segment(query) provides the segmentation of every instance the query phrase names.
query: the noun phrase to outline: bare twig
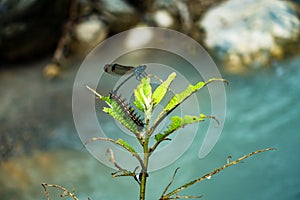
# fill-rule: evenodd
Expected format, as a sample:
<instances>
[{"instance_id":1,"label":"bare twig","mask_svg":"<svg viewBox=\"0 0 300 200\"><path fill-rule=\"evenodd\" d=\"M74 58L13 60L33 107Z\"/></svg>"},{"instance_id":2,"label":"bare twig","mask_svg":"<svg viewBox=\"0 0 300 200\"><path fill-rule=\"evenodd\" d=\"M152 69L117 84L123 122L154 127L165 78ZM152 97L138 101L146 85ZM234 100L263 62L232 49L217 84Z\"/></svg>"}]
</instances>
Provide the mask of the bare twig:
<instances>
[{"instance_id":1,"label":"bare twig","mask_svg":"<svg viewBox=\"0 0 300 200\"><path fill-rule=\"evenodd\" d=\"M163 80L159 77L153 74L146 74L148 75L146 76L151 78L152 77L159 81L161 83L163 83Z\"/></svg>"},{"instance_id":2,"label":"bare twig","mask_svg":"<svg viewBox=\"0 0 300 200\"><path fill-rule=\"evenodd\" d=\"M111 148L108 148L107 151L108 154L110 154L110 159L109 159L119 171L126 172L129 170L124 169L118 164L117 163L115 160L113 152Z\"/></svg>"},{"instance_id":3,"label":"bare twig","mask_svg":"<svg viewBox=\"0 0 300 200\"><path fill-rule=\"evenodd\" d=\"M64 51L66 47L70 41L70 32L73 26L75 20L77 16L78 3L77 0L72 0L71 3L69 12L69 16L68 20L65 25L63 31L62 35L58 43L57 47L53 56L53 62L56 63L60 63L60 62L64 55Z\"/></svg>"},{"instance_id":4,"label":"bare twig","mask_svg":"<svg viewBox=\"0 0 300 200\"><path fill-rule=\"evenodd\" d=\"M129 171L118 171L111 173L112 177L113 178L127 176L131 176L135 178L137 176L136 172L139 167L137 166L134 170L133 172ZM121 173L123 174L120 174Z\"/></svg>"},{"instance_id":5,"label":"bare twig","mask_svg":"<svg viewBox=\"0 0 300 200\"><path fill-rule=\"evenodd\" d=\"M105 138L99 137L97 138L93 138L85 142L85 144L89 144L88 143L100 140L101 141L107 141L111 142L120 146L126 150L134 156L139 162L142 167L143 165L143 161L139 155L140 154L131 151L131 149L130 149L126 146L124 144L120 143L119 142L115 140L110 138Z\"/></svg>"},{"instance_id":6,"label":"bare twig","mask_svg":"<svg viewBox=\"0 0 300 200\"><path fill-rule=\"evenodd\" d=\"M86 84L86 88L92 92L93 93L94 93L97 98L101 99L102 97L97 91L91 88L87 85Z\"/></svg>"},{"instance_id":7,"label":"bare twig","mask_svg":"<svg viewBox=\"0 0 300 200\"><path fill-rule=\"evenodd\" d=\"M202 198L203 196L204 195L196 196L180 196L176 195L176 196L169 198L166 200L179 199L191 199Z\"/></svg>"},{"instance_id":8,"label":"bare twig","mask_svg":"<svg viewBox=\"0 0 300 200\"><path fill-rule=\"evenodd\" d=\"M228 163L225 165L221 167L216 169L213 171L199 178L189 182L181 186L167 194L161 196L160 200L172 199L170 197L191 186L196 183L206 179L209 179L214 175L225 169L230 166L238 164L238 163L247 158L256 154L271 150L277 150L274 148L265 148L267 149L263 149L252 152L237 159L233 161Z\"/></svg>"},{"instance_id":9,"label":"bare twig","mask_svg":"<svg viewBox=\"0 0 300 200\"><path fill-rule=\"evenodd\" d=\"M215 120L215 121L217 124L216 128L220 126L220 123L218 119L214 116L205 116L205 118L210 118L214 120Z\"/></svg>"},{"instance_id":10,"label":"bare twig","mask_svg":"<svg viewBox=\"0 0 300 200\"><path fill-rule=\"evenodd\" d=\"M169 183L166 187L162 194L163 197L173 182L178 170L179 170L179 166L178 168L175 169L177 170L175 170L173 175Z\"/></svg>"},{"instance_id":11,"label":"bare twig","mask_svg":"<svg viewBox=\"0 0 300 200\"><path fill-rule=\"evenodd\" d=\"M47 198L47 200L50 200L49 192L48 192L46 187L52 187L57 188L63 191L63 192L60 196L60 197L64 197L68 196L72 198L74 200L79 200L75 195L74 189L73 188L72 192L70 192L65 188L59 185L53 184L41 183L43 184L41 184L44 189L45 194Z\"/></svg>"},{"instance_id":12,"label":"bare twig","mask_svg":"<svg viewBox=\"0 0 300 200\"><path fill-rule=\"evenodd\" d=\"M68 49L70 45L71 39L71 31L73 27L74 23L75 20L77 16L78 4L77 0L71 0L71 3L69 11L69 17L63 28L63 30L52 58L52 61L45 66L44 70L44 74L47 78L52 79L58 77L61 73L61 67L62 67L61 63L64 57L66 57L66 52Z\"/></svg>"},{"instance_id":13,"label":"bare twig","mask_svg":"<svg viewBox=\"0 0 300 200\"><path fill-rule=\"evenodd\" d=\"M134 179L135 180L140 184L140 182L138 181L136 172L138 168L138 167L135 168L133 172L127 170L122 168L116 161L114 157L114 155L112 149L108 148L106 152L110 154L110 160L118 170L118 171L111 173L111 174L113 178L125 176L132 176Z\"/></svg>"}]
</instances>

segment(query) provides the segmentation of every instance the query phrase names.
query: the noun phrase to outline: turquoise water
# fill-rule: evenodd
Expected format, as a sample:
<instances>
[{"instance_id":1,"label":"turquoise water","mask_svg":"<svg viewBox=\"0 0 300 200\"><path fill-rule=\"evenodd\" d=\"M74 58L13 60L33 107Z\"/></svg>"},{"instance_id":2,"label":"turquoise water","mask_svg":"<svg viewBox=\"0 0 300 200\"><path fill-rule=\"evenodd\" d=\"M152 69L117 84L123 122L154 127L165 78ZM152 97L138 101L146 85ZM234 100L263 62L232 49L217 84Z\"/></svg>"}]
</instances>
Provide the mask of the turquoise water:
<instances>
[{"instance_id":1,"label":"turquoise water","mask_svg":"<svg viewBox=\"0 0 300 200\"><path fill-rule=\"evenodd\" d=\"M160 195L176 168L180 167L172 188L203 175L225 164L228 155L232 155L232 160L257 149L274 147L278 150L255 155L239 164L226 169L213 177L195 185L181 194L190 195L204 195L203 199L214 200L226 199L231 200L251 200L255 199L270 200L293 200L300 199L300 136L299 132L300 106L299 100L300 96L300 57L285 62L275 64L270 68L265 69L254 74L245 76L223 75L230 83L227 89L227 115L223 132L216 146L210 154L201 160L197 157L203 136L199 134L187 152L174 163L168 167L161 170L150 173L147 196L149 200L157 199ZM70 188L75 187L79 198L83 200L89 197L93 200L105 199L109 200L138 199L138 185L132 178L124 178L112 179L110 175L112 170L104 166L97 161L83 148L79 139L74 137L75 131L70 128L62 128L73 123L71 119L64 118L57 122L51 122L55 134L55 139L64 141L59 143L50 151L39 151L32 155L13 159L1 166L5 170L0 172L0 195L6 199L45 199L40 182L56 183ZM58 88L62 88L60 84L65 84L64 88L68 90L72 88L73 77L69 78L67 83L61 81ZM50 191L54 199L60 199L54 189ZM61 146L69 146L67 150ZM69 108L65 113L72 112ZM63 90L59 90L62 95Z\"/></svg>"},{"instance_id":2,"label":"turquoise water","mask_svg":"<svg viewBox=\"0 0 300 200\"><path fill-rule=\"evenodd\" d=\"M227 90L228 106L226 122L222 135L217 145L211 154L203 160L197 161L197 159L187 159L190 168L186 170L192 178L201 171L205 171L214 168L223 164L227 155L231 155L235 158L254 150L269 147L275 147L278 151L264 153L251 158L238 165L224 171L210 180L194 188L193 193L198 191L205 195L205 199L286 199L300 199L300 158L299 160L300 146L299 122L300 116L300 104L299 100L300 94L300 78L299 59L294 60L283 64L278 64L272 68L266 70L254 75L246 77L242 77L224 76L230 81L230 85Z\"/></svg>"},{"instance_id":3,"label":"turquoise water","mask_svg":"<svg viewBox=\"0 0 300 200\"><path fill-rule=\"evenodd\" d=\"M268 152L254 156L246 160L239 164L225 170L215 176L210 180L206 180L191 188L188 193L195 195L203 194L205 199L211 199L215 200L224 199L239 200L258 199L269 200L280 199L291 200L300 199L300 138L299 129L300 109L300 78L299 59L295 59L288 62L277 64L270 68L264 70L257 74L242 77L238 76L223 75L229 80L230 84L227 88L227 95L228 101L226 122L220 139L214 149L205 159L200 160L196 157L201 143L200 139L196 139L188 152L169 168L157 173L159 178L154 178L155 172L150 180L153 178L155 182L160 182L161 177L170 177L173 171L177 166L181 167L177 178L178 182L196 178L226 163L226 156L231 155L234 159L255 150L270 147L277 148L277 151ZM153 191L156 191L157 184L153 184Z\"/></svg>"}]
</instances>

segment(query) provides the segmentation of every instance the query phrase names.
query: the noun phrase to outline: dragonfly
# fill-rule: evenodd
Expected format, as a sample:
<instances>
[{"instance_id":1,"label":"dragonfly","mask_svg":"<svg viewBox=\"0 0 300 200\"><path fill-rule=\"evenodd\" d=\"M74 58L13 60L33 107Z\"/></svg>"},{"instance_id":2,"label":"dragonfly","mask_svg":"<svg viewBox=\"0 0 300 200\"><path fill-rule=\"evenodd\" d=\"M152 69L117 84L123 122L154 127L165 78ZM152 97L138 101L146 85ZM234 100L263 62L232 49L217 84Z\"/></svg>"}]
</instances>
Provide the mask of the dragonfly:
<instances>
[{"instance_id":1,"label":"dragonfly","mask_svg":"<svg viewBox=\"0 0 300 200\"><path fill-rule=\"evenodd\" d=\"M122 76L126 74L131 74L130 78L134 76L136 76L136 79L139 80L142 78L147 76L147 74L145 71L145 70L147 66L145 65L140 65L135 67L133 66L128 66L117 64L107 64L104 66L104 70L105 72L113 75Z\"/></svg>"},{"instance_id":2,"label":"dragonfly","mask_svg":"<svg viewBox=\"0 0 300 200\"><path fill-rule=\"evenodd\" d=\"M117 92L122 85L131 78L135 76L138 81L139 81L143 78L149 76L151 76L155 78L161 82L162 84L162 80L158 77L154 75L150 74L147 74L145 71L147 67L146 65L131 66L127 66L118 64L106 64L104 67L104 71L109 74L117 76L121 76L129 74L132 74L121 83L119 85L115 90L114 92Z\"/></svg>"}]
</instances>

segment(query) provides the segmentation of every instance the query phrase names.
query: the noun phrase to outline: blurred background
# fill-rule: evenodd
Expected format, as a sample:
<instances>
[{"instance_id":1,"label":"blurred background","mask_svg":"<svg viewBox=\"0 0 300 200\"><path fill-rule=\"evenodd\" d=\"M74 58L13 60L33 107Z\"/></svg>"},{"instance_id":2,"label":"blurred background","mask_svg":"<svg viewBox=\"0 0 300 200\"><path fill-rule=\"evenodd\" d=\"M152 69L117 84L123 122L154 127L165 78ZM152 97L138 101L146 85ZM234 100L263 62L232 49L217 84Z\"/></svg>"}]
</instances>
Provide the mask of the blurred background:
<instances>
[{"instance_id":1,"label":"blurred background","mask_svg":"<svg viewBox=\"0 0 300 200\"><path fill-rule=\"evenodd\" d=\"M180 166L173 188L205 174L225 164L227 156L231 155L233 159L261 148L276 147L277 151L257 155L220 173L212 178L195 185L183 193L193 195L204 194L203 199L217 200L222 199L236 199L293 200L300 199L300 139L298 122L300 118L300 67L299 36L300 32L299 9L299 1L259 0L180 0L176 1L166 0L46 0L42 1L30 0L0 0L0 157L0 199L21 200L46 199L41 186L42 182L59 184L70 189L74 187L80 200L89 199L138 199L138 184L129 178L112 179L110 174L113 170L96 161L87 151L77 135L72 116L72 91L74 79L81 63L90 50L105 39L123 31L142 26L171 28L188 35L200 43L212 56L225 79L229 80L230 84L227 88L227 116L222 135L214 149L205 159L199 160L197 154L203 138L200 131L189 150L177 161L168 167L150 174L148 189L148 199L158 199L176 168ZM59 191L50 188L51 199L59 199ZM204 104L209 99L203 97ZM204 129L209 123L203 123Z\"/></svg>"}]
</instances>

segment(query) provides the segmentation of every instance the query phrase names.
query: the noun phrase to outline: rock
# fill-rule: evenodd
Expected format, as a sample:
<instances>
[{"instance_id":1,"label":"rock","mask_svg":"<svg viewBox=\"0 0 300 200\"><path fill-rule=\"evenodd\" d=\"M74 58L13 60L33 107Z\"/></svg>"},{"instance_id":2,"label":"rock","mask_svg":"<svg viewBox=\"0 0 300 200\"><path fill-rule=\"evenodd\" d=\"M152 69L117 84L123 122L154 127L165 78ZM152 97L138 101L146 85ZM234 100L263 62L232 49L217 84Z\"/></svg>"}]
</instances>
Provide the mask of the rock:
<instances>
[{"instance_id":1,"label":"rock","mask_svg":"<svg viewBox=\"0 0 300 200\"><path fill-rule=\"evenodd\" d=\"M158 10L154 12L153 17L154 20L159 27L169 28L173 27L175 22L173 21L175 21L171 14L166 10Z\"/></svg>"},{"instance_id":2,"label":"rock","mask_svg":"<svg viewBox=\"0 0 300 200\"><path fill-rule=\"evenodd\" d=\"M148 25L152 25L177 30L190 36L199 41L201 41L201 34L199 33L199 29L195 28L194 23L196 20L194 19L199 19L209 8L225 0L218 0L212 1L208 0L204 0L198 1L200 0L179 1L160 0L154 1L153 9L149 16L151 24L148 23Z\"/></svg>"},{"instance_id":3,"label":"rock","mask_svg":"<svg viewBox=\"0 0 300 200\"><path fill-rule=\"evenodd\" d=\"M146 14L145 21L148 26L162 27L176 30L180 30L184 23L184 20L182 20L182 11L181 13L179 9L179 5L184 5L186 9L187 8L185 3L173 1L169 2L163 1L157 1L154 5L152 10Z\"/></svg>"},{"instance_id":4,"label":"rock","mask_svg":"<svg viewBox=\"0 0 300 200\"><path fill-rule=\"evenodd\" d=\"M274 57L278 59L282 58L285 52L285 45L289 43L298 41L300 23L293 5L285 1L273 0L231 0L207 12L203 18L199 23L200 27L204 29L206 33L206 37L204 42L207 47L213 54L216 58L226 63L227 66L231 66L230 70L240 73L248 68L244 66L259 67L269 64Z\"/></svg>"},{"instance_id":5,"label":"rock","mask_svg":"<svg viewBox=\"0 0 300 200\"><path fill-rule=\"evenodd\" d=\"M98 16L94 15L91 16L89 16L86 20L86 18L75 25L73 31L75 36L75 40L73 40L71 46L72 46L72 50L78 53L79 54L84 55L101 42L107 37L108 33L108 29L106 25Z\"/></svg>"},{"instance_id":6,"label":"rock","mask_svg":"<svg viewBox=\"0 0 300 200\"><path fill-rule=\"evenodd\" d=\"M51 50L56 46L57 41L60 36L63 23L68 14L70 0L46 0L42 1L34 0L22 0L14 1L0 0L0 59L12 60L23 59L29 59L42 54Z\"/></svg>"},{"instance_id":7,"label":"rock","mask_svg":"<svg viewBox=\"0 0 300 200\"><path fill-rule=\"evenodd\" d=\"M44 76L49 79L53 79L58 77L61 73L61 66L59 64L55 63L50 63L48 64L47 64L43 71Z\"/></svg>"},{"instance_id":8,"label":"rock","mask_svg":"<svg viewBox=\"0 0 300 200\"><path fill-rule=\"evenodd\" d=\"M111 31L111 32L116 33L127 30L135 25L140 21L141 17L134 7L127 3L121 0L113 0L115 1L107 0L102 0L102 6L103 6L101 11L103 15L103 17L107 22Z\"/></svg>"},{"instance_id":9,"label":"rock","mask_svg":"<svg viewBox=\"0 0 300 200\"><path fill-rule=\"evenodd\" d=\"M144 1L140 0L123 0L132 6L139 10L139 12L145 12L148 10L146 9L150 9L147 7L151 5L148 4L153 2L151 1L147 1L149 0Z\"/></svg>"},{"instance_id":10,"label":"rock","mask_svg":"<svg viewBox=\"0 0 300 200\"><path fill-rule=\"evenodd\" d=\"M300 0L291 0L291 1L296 3L300 3Z\"/></svg>"}]
</instances>

